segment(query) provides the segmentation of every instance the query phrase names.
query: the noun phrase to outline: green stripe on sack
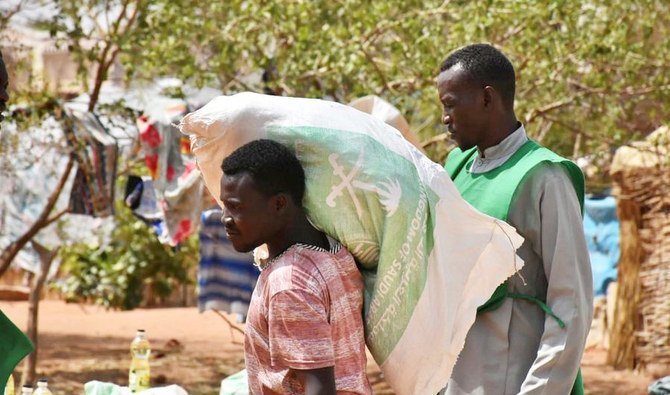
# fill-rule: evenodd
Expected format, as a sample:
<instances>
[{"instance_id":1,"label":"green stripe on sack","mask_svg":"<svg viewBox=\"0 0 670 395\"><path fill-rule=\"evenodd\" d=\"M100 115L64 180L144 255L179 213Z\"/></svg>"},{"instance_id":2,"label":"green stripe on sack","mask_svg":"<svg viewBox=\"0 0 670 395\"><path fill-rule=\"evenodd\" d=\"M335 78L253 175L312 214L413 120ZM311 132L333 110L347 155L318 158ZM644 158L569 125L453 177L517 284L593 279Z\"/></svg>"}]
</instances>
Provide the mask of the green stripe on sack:
<instances>
[{"instance_id":1,"label":"green stripe on sack","mask_svg":"<svg viewBox=\"0 0 670 395\"><path fill-rule=\"evenodd\" d=\"M377 270L377 279L366 303L369 307L365 319L367 344L378 363L384 362L403 334L425 285L428 257L434 246L435 207L439 198L430 188L423 184L412 161L398 154L368 135L349 131L312 127L274 127L268 128L268 138L281 142L293 150L305 169L307 188L303 203L313 223L346 246L364 270Z\"/></svg>"}]
</instances>

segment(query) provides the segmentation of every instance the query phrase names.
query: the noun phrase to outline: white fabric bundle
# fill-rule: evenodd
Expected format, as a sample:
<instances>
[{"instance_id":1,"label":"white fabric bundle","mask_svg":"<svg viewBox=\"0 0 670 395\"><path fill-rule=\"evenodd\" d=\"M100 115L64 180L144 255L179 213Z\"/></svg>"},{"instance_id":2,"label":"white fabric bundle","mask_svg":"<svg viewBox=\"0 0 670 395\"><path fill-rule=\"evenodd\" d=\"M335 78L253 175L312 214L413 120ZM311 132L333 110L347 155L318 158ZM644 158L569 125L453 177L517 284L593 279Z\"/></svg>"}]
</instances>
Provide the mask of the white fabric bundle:
<instances>
[{"instance_id":1,"label":"white fabric bundle","mask_svg":"<svg viewBox=\"0 0 670 395\"><path fill-rule=\"evenodd\" d=\"M420 141L416 134L411 131L408 122L398 109L390 103L375 95L369 95L356 99L347 105L369 114L376 118L381 120L397 129L407 141L411 143L421 151L423 152Z\"/></svg>"},{"instance_id":2,"label":"white fabric bundle","mask_svg":"<svg viewBox=\"0 0 670 395\"><path fill-rule=\"evenodd\" d=\"M283 143L296 154L306 172L306 195L303 203L313 223L347 247L362 267L367 280L365 321L366 343L389 383L397 394L435 394L445 385L476 314L476 308L488 299L496 287L522 266L522 262L515 254L523 239L506 223L479 213L462 199L446 172L404 139L396 129L369 115L341 104L314 99L292 98L242 93L235 95L218 97L202 108L184 117L179 126L181 131L190 136L193 150L209 191L218 199L222 160L238 147L253 140L267 138Z\"/></svg>"}]
</instances>

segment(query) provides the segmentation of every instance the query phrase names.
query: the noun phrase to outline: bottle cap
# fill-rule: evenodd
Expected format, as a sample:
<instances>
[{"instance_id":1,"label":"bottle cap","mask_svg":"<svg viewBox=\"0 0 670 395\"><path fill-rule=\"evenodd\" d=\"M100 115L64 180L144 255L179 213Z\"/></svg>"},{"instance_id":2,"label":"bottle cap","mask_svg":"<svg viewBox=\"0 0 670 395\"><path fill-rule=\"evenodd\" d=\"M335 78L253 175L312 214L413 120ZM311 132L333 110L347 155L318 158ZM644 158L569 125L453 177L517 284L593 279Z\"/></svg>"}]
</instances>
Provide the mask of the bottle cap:
<instances>
[{"instance_id":1,"label":"bottle cap","mask_svg":"<svg viewBox=\"0 0 670 395\"><path fill-rule=\"evenodd\" d=\"M48 379L46 378L40 378L39 380L38 378L38 383L42 382L46 382L44 383L48 382Z\"/></svg>"},{"instance_id":2,"label":"bottle cap","mask_svg":"<svg viewBox=\"0 0 670 395\"><path fill-rule=\"evenodd\" d=\"M27 389L33 390L32 389L34 388L30 385L23 385L22 388Z\"/></svg>"}]
</instances>

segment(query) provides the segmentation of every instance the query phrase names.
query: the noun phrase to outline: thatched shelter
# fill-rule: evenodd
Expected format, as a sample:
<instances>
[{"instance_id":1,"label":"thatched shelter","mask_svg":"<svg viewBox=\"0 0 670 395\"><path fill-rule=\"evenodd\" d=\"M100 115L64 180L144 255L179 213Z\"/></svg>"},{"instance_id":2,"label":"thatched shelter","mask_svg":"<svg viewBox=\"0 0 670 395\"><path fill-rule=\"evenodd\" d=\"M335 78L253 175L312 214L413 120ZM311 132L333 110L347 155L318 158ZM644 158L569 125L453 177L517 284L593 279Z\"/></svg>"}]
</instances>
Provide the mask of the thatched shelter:
<instances>
[{"instance_id":1,"label":"thatched shelter","mask_svg":"<svg viewBox=\"0 0 670 395\"><path fill-rule=\"evenodd\" d=\"M608 362L617 368L642 369L657 374L670 374L670 129L665 125L647 137L644 141L618 149L613 160L611 171L614 182L614 192L618 200L617 213L621 225L621 257L619 263L618 284L608 358Z\"/></svg>"}]
</instances>

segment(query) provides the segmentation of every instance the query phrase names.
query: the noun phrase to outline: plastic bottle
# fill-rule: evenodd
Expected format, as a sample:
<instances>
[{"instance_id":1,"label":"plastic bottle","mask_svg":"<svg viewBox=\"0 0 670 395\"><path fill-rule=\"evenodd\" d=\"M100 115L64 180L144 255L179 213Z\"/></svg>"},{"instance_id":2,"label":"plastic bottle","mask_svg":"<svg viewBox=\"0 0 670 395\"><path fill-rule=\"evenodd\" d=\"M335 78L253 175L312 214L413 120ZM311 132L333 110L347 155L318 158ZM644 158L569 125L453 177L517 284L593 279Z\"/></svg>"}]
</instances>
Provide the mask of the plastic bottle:
<instances>
[{"instance_id":1,"label":"plastic bottle","mask_svg":"<svg viewBox=\"0 0 670 395\"><path fill-rule=\"evenodd\" d=\"M31 395L33 394L33 390L32 386L28 385L23 385L21 391L21 395Z\"/></svg>"},{"instance_id":2,"label":"plastic bottle","mask_svg":"<svg viewBox=\"0 0 670 395\"><path fill-rule=\"evenodd\" d=\"M48 388L48 380L46 379L39 379L37 383L37 388L33 393L33 395L53 395L53 394Z\"/></svg>"},{"instance_id":3,"label":"plastic bottle","mask_svg":"<svg viewBox=\"0 0 670 395\"><path fill-rule=\"evenodd\" d=\"M144 329L138 329L136 336L131 343L130 349L132 358L130 366L129 377L129 388L133 394L150 388L150 373L149 358L151 350L149 341L147 339Z\"/></svg>"},{"instance_id":4,"label":"plastic bottle","mask_svg":"<svg viewBox=\"0 0 670 395\"><path fill-rule=\"evenodd\" d=\"M14 383L13 376L14 375L10 374L7 381L4 391L4 395L15 395L15 387Z\"/></svg>"}]
</instances>

